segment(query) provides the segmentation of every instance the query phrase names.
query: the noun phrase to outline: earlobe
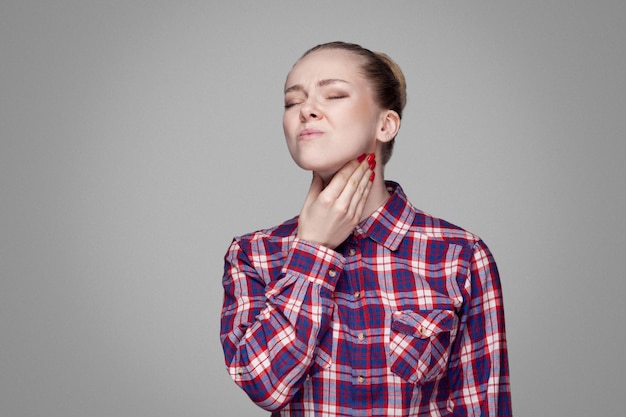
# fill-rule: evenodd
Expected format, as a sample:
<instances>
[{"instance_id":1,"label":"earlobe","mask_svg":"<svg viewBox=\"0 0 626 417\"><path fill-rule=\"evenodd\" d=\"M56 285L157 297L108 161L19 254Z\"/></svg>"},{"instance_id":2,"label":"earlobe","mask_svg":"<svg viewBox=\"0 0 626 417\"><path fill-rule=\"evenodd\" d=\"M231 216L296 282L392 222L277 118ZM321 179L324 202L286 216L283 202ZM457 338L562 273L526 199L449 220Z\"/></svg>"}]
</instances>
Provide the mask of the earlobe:
<instances>
[{"instance_id":1,"label":"earlobe","mask_svg":"<svg viewBox=\"0 0 626 417\"><path fill-rule=\"evenodd\" d=\"M387 110L382 114L381 121L378 131L377 139L381 142L388 142L392 140L397 134L400 127L400 118L397 112L392 110Z\"/></svg>"}]
</instances>

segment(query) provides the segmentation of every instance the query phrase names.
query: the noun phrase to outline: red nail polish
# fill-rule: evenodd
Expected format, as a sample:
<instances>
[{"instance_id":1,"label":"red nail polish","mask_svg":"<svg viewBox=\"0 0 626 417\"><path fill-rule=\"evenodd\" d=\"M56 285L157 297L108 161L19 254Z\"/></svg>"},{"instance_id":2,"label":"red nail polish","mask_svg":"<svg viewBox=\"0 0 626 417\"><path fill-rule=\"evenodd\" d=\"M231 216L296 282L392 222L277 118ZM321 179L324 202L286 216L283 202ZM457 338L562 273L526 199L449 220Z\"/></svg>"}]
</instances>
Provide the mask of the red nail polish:
<instances>
[{"instance_id":1,"label":"red nail polish","mask_svg":"<svg viewBox=\"0 0 626 417\"><path fill-rule=\"evenodd\" d=\"M373 161L370 163L369 164L370 171L371 170L373 171L376 166L376 162L375 160Z\"/></svg>"},{"instance_id":2,"label":"red nail polish","mask_svg":"<svg viewBox=\"0 0 626 417\"><path fill-rule=\"evenodd\" d=\"M365 154L363 154L357 158L358 162L362 162L365 159L367 155Z\"/></svg>"},{"instance_id":3,"label":"red nail polish","mask_svg":"<svg viewBox=\"0 0 626 417\"><path fill-rule=\"evenodd\" d=\"M375 177L375 172L372 172L369 179L372 183L373 182Z\"/></svg>"},{"instance_id":4,"label":"red nail polish","mask_svg":"<svg viewBox=\"0 0 626 417\"><path fill-rule=\"evenodd\" d=\"M367 156L367 162L371 164L375 159L375 155L372 153Z\"/></svg>"}]
</instances>

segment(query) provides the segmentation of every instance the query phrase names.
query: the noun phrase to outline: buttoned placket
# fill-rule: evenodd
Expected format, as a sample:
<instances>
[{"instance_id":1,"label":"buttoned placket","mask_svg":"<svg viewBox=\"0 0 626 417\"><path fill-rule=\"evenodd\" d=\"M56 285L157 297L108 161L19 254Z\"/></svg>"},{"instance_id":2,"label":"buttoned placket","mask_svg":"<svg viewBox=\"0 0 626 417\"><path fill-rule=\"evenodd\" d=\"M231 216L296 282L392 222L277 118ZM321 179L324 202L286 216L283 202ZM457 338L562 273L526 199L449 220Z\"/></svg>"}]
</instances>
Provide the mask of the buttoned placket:
<instances>
[{"instance_id":1,"label":"buttoned placket","mask_svg":"<svg viewBox=\"0 0 626 417\"><path fill-rule=\"evenodd\" d=\"M362 308L364 299L362 290L363 286L362 280L363 280L360 248L361 238L353 235L347 241L343 253L346 258L347 263L356 264L354 268L349 268L353 271L348 280L352 293L353 311L351 316L356 320L348 325L354 329L354 352L353 375L357 398L366 394L360 390L365 389L367 380L367 364L363 361L367 356L367 333L365 319Z\"/></svg>"}]
</instances>

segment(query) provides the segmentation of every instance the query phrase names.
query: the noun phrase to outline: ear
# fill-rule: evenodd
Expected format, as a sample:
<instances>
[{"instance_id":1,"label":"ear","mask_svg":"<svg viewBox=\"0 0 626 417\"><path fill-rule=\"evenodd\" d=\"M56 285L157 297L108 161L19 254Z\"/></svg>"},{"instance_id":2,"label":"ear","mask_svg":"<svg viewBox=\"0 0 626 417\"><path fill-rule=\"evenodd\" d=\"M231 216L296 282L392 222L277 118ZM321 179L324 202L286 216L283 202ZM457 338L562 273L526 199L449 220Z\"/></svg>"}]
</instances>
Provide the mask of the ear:
<instances>
[{"instance_id":1,"label":"ear","mask_svg":"<svg viewBox=\"0 0 626 417\"><path fill-rule=\"evenodd\" d=\"M391 141L397 134L399 130L400 126L400 118L397 112L393 110L384 110L381 114L381 116L377 130L376 139L381 142L385 143Z\"/></svg>"}]
</instances>

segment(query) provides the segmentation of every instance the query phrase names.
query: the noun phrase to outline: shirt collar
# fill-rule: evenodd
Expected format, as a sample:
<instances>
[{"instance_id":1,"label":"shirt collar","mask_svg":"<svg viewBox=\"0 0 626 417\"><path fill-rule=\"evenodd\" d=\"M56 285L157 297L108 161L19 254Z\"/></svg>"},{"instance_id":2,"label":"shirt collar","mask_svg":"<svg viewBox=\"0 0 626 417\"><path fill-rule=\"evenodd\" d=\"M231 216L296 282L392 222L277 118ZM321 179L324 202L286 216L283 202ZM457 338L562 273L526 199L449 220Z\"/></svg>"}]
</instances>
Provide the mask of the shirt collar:
<instances>
[{"instance_id":1,"label":"shirt collar","mask_svg":"<svg viewBox=\"0 0 626 417\"><path fill-rule=\"evenodd\" d=\"M391 195L384 205L357 226L357 232L364 236L368 236L375 241L389 249L395 251L410 228L414 220L416 214L415 210L409 202L400 185L391 181L386 181L387 188Z\"/></svg>"}]
</instances>

